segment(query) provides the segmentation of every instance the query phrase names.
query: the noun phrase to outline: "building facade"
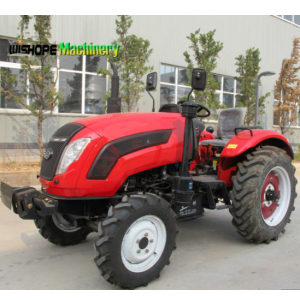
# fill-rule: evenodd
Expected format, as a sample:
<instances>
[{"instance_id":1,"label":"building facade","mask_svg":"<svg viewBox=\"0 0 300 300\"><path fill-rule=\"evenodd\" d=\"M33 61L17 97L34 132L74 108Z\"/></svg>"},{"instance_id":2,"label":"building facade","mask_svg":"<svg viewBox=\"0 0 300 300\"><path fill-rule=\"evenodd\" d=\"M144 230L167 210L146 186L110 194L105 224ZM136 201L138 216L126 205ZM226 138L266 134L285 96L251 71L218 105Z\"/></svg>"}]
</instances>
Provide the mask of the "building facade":
<instances>
[{"instance_id":1,"label":"building facade","mask_svg":"<svg viewBox=\"0 0 300 300\"><path fill-rule=\"evenodd\" d=\"M259 116L259 121L264 128L279 131L278 126L274 125L273 110L274 101L273 92L275 83L279 76L282 60L290 57L293 37L300 37L300 16L132 16L133 22L129 32L150 41L153 52L150 57L149 65L158 73L158 87L154 94L156 111L164 103L175 103L187 95L190 89L185 84L187 76L187 64L182 53L187 50L191 55L190 42L186 37L200 28L203 33L216 29L215 40L222 42L224 46L219 55L214 73L219 85L217 92L217 99L228 107L234 107L236 103L236 96L239 92L239 84L234 78L236 74L235 58L251 47L259 48L261 60L260 65L260 72L267 71L274 71L277 75L261 78L260 95L270 92L271 96L266 99L266 114ZM109 78L97 75L96 71L99 67L108 68L108 64L105 56L64 56L58 57L60 68L58 74L57 89L61 92L63 99L63 104L55 110L53 116L44 121L43 138L46 144L54 131L66 123L84 117L105 112L103 101L104 94L109 88ZM63 42L77 45L93 43L99 45L109 44L117 38L115 21L118 16L52 16L52 42L57 44ZM5 147L15 147L19 143L36 144L37 128L36 122L27 111L10 99L6 99L4 94L0 96L0 146ZM7 56L9 45L16 42L15 38L18 34L17 26L20 20L20 16L0 16L0 67L5 69L18 76L20 80L26 76L22 70L18 57ZM138 103L139 112L150 112L152 108L152 99L145 92ZM292 127L293 134L287 136L294 146L300 143L300 118ZM21 92L21 87L16 85L16 89ZM26 103L31 103L29 97ZM212 122L215 127L216 123Z\"/></svg>"}]
</instances>

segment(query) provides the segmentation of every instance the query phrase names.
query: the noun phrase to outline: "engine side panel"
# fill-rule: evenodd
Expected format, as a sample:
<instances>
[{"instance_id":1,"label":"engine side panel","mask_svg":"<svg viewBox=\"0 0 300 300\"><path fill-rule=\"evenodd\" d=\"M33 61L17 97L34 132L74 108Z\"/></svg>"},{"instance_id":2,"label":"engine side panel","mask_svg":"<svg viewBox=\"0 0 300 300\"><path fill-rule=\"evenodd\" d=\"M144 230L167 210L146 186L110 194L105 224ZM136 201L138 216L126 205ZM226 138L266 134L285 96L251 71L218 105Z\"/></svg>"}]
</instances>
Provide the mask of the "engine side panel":
<instances>
[{"instance_id":1,"label":"engine side panel","mask_svg":"<svg viewBox=\"0 0 300 300\"><path fill-rule=\"evenodd\" d=\"M127 178L132 175L146 170L173 163L180 162L182 158L183 141L185 120L180 114L161 113L129 114L124 113L93 117L77 121L79 123L85 125L90 132L94 133L91 141L78 160L70 165L64 174L55 176L52 181L40 180L46 188L45 191L51 194L67 197L110 197L114 195ZM87 176L94 161L101 149L111 141L127 136L157 130L173 130L167 143L151 147L131 153L127 155L120 157L108 176L105 180L99 180L87 179ZM70 142L79 138L83 137L84 130L74 136ZM55 179L59 181L59 184L54 184Z\"/></svg>"}]
</instances>

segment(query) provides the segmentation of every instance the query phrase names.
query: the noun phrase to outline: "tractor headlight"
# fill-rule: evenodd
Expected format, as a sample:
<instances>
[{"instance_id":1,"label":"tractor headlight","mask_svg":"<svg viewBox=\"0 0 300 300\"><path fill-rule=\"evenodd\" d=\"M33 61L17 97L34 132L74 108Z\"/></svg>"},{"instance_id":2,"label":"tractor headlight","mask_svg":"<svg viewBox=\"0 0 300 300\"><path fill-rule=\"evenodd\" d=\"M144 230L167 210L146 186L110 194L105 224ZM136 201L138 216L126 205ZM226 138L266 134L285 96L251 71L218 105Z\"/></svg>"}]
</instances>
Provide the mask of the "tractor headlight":
<instances>
[{"instance_id":1,"label":"tractor headlight","mask_svg":"<svg viewBox=\"0 0 300 300\"><path fill-rule=\"evenodd\" d=\"M90 141L92 139L88 138L83 138L74 141L65 147L65 148L61 157L56 171L56 175L64 173L70 164L77 160L80 156Z\"/></svg>"}]
</instances>

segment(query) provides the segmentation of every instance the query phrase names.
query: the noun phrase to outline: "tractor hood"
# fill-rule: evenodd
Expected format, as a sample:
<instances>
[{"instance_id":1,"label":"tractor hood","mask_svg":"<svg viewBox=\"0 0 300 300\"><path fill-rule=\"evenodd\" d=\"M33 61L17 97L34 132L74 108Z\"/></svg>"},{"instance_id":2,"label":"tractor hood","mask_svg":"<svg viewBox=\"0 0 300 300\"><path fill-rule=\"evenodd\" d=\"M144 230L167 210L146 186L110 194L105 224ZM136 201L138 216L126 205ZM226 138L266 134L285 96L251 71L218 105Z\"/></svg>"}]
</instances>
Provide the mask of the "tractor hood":
<instances>
[{"instance_id":1,"label":"tractor hood","mask_svg":"<svg viewBox=\"0 0 300 300\"><path fill-rule=\"evenodd\" d=\"M72 123L75 123L83 125L87 128L95 132L99 135L103 137L108 137L110 141L122 137L144 132L168 129L173 129L179 126L184 126L185 119L178 113L117 113L115 114L108 114L96 116L78 120Z\"/></svg>"}]
</instances>

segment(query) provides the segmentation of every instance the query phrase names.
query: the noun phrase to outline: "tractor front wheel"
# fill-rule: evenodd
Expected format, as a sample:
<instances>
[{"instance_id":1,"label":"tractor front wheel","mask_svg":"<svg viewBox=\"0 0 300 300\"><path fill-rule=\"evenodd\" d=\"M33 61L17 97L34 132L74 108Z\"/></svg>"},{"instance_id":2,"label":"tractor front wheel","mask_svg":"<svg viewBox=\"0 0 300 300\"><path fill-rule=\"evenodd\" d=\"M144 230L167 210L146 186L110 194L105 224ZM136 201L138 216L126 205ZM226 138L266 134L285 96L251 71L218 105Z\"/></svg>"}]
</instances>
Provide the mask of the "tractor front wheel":
<instances>
[{"instance_id":1,"label":"tractor front wheel","mask_svg":"<svg viewBox=\"0 0 300 300\"><path fill-rule=\"evenodd\" d=\"M92 231L87 228L77 226L69 216L62 214L58 213L50 216L40 217L34 221L37 228L38 228L41 235L50 242L54 244L63 246L74 245L78 244L86 239L87 235Z\"/></svg>"},{"instance_id":2,"label":"tractor front wheel","mask_svg":"<svg viewBox=\"0 0 300 300\"><path fill-rule=\"evenodd\" d=\"M95 242L95 249L98 255L94 260L104 278L111 283L124 288L132 289L139 286L145 286L150 281L159 277L159 273L169 261L172 252L175 248L175 240L177 229L175 220L176 216L169 203L163 199L153 194L135 195L125 196L120 204L110 208L106 220L99 224L99 240Z\"/></svg>"},{"instance_id":3,"label":"tractor front wheel","mask_svg":"<svg viewBox=\"0 0 300 300\"><path fill-rule=\"evenodd\" d=\"M238 164L238 173L232 178L233 184L233 188L230 193L233 206L229 211L233 217L232 223L237 229L239 233L247 239L256 243L264 242L268 243L272 240L277 240L280 232L284 232L286 224L290 222L290 218L291 214L294 209L294 200L297 195L295 189L297 181L294 175L295 171L295 167L291 164L291 159L284 150L270 146L263 146L247 156L247 160Z\"/></svg>"}]
</instances>

